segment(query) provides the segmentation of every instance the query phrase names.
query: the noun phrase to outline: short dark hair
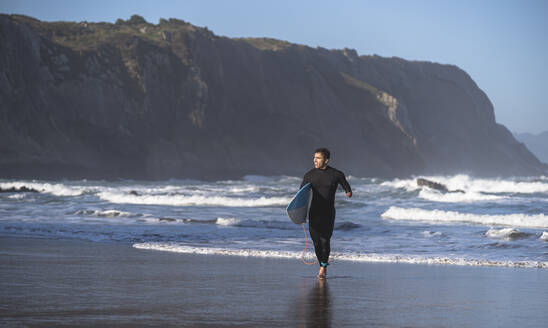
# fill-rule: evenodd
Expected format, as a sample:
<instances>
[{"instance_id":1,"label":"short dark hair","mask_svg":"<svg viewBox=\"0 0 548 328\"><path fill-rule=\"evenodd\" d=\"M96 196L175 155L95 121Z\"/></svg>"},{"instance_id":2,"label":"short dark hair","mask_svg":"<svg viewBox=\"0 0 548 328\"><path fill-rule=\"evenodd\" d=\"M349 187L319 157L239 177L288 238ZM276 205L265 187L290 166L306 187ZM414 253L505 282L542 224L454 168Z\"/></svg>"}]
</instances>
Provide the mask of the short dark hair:
<instances>
[{"instance_id":1,"label":"short dark hair","mask_svg":"<svg viewBox=\"0 0 548 328\"><path fill-rule=\"evenodd\" d=\"M330 157L330 151L326 148L320 148L316 149L314 153L322 153L322 154L325 159L329 159Z\"/></svg>"}]
</instances>

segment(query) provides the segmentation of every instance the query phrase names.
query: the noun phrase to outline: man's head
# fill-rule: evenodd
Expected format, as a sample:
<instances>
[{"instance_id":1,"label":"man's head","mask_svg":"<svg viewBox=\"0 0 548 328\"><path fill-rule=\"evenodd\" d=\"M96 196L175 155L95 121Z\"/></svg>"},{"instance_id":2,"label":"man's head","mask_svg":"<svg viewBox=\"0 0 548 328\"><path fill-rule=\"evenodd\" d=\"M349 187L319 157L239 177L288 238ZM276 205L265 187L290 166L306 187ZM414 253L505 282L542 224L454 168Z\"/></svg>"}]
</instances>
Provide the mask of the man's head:
<instances>
[{"instance_id":1,"label":"man's head","mask_svg":"<svg viewBox=\"0 0 548 328\"><path fill-rule=\"evenodd\" d=\"M315 150L314 155L314 164L315 168L321 169L325 169L329 160L330 156L330 151L326 148L319 148Z\"/></svg>"}]
</instances>

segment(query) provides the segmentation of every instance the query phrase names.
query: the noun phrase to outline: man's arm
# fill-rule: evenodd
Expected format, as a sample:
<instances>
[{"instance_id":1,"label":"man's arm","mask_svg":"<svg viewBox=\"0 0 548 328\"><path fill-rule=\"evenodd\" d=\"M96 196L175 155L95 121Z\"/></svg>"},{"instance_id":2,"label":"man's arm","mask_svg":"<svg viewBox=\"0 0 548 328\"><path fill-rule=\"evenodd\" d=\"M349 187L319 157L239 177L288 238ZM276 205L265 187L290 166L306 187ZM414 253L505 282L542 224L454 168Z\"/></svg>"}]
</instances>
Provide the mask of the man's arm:
<instances>
[{"instance_id":1,"label":"man's arm","mask_svg":"<svg viewBox=\"0 0 548 328\"><path fill-rule=\"evenodd\" d=\"M346 197L350 198L351 196L352 198L352 190L349 183L347 181L344 174L341 172L340 171L339 180L339 184L342 186L346 193Z\"/></svg>"}]
</instances>

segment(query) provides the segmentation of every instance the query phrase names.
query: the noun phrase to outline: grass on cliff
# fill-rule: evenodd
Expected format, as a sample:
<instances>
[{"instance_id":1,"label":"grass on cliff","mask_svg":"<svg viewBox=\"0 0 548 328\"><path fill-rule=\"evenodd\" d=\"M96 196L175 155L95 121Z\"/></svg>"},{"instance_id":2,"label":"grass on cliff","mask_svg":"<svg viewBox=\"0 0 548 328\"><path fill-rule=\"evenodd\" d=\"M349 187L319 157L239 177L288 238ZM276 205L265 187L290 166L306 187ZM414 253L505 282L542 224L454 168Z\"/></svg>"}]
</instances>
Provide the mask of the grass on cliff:
<instances>
[{"instance_id":1,"label":"grass on cliff","mask_svg":"<svg viewBox=\"0 0 548 328\"><path fill-rule=\"evenodd\" d=\"M172 41L176 43L179 35L199 33L211 38L215 36L207 27L201 28L181 20L171 18L167 20L162 18L157 25L146 22L141 16L134 15L128 20L119 19L114 23L99 22L95 23L85 22L66 22L62 21L52 22L44 22L24 15L9 15L15 21L29 25L39 32L42 36L54 42L77 51L94 50L105 44L121 44L136 37L148 40L160 46L168 46ZM242 41L260 50L275 51L283 50L295 45L285 41L268 38L234 38L234 40Z\"/></svg>"},{"instance_id":2,"label":"grass on cliff","mask_svg":"<svg viewBox=\"0 0 548 328\"><path fill-rule=\"evenodd\" d=\"M97 23L81 22L43 22L30 17L19 15L10 15L15 21L29 25L38 31L42 36L51 40L56 43L70 48L76 50L85 50L96 49L103 44L116 44L137 37L143 38L151 41L159 45L167 45L173 34L177 32L195 32L201 30L186 22L175 19L161 19L158 25L151 24L147 22L139 16L135 15L127 21L119 19L115 24L102 22Z\"/></svg>"},{"instance_id":3,"label":"grass on cliff","mask_svg":"<svg viewBox=\"0 0 548 328\"><path fill-rule=\"evenodd\" d=\"M274 51L283 50L292 46L292 44L286 41L279 40L268 38L236 38L236 40L240 40L245 42L260 50L269 50Z\"/></svg>"}]
</instances>

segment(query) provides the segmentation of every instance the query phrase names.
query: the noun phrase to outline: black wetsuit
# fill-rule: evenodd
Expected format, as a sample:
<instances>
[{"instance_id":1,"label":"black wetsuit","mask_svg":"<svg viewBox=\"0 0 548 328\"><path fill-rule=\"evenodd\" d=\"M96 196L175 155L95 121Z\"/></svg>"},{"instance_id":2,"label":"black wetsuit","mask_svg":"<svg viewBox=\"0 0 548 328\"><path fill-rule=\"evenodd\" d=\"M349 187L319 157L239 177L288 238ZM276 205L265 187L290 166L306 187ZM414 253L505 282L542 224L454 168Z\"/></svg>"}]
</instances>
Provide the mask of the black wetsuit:
<instances>
[{"instance_id":1,"label":"black wetsuit","mask_svg":"<svg viewBox=\"0 0 548 328\"><path fill-rule=\"evenodd\" d=\"M302 181L301 188L307 183L311 183L313 194L312 202L309 212L309 231L315 247L315 252L319 262L323 266L327 265L330 251L330 239L333 232L335 217L335 194L339 183L347 193L351 192L351 188L342 172L329 166L324 169L312 169L305 174Z\"/></svg>"}]
</instances>

